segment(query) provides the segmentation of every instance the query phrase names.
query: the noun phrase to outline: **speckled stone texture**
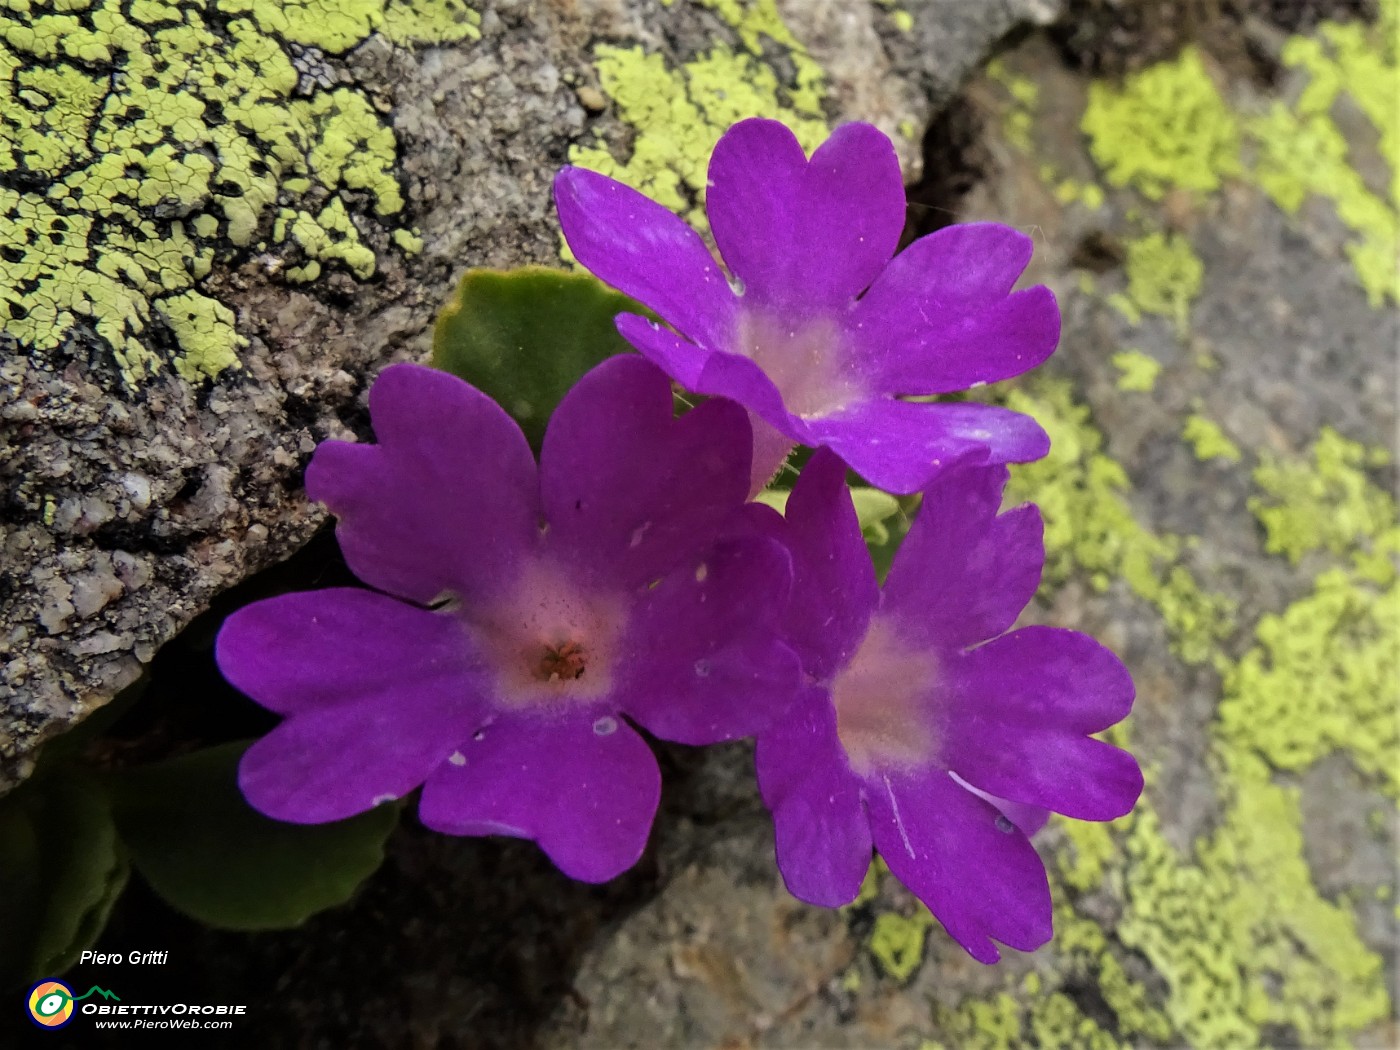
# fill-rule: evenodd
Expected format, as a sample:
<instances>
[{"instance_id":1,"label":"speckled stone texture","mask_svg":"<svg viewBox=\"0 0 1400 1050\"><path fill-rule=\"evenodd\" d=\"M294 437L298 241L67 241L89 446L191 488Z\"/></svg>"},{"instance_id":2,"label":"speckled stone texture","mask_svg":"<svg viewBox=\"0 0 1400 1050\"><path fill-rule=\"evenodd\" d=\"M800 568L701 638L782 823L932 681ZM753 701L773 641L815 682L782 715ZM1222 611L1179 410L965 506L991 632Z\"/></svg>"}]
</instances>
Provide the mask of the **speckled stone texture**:
<instances>
[{"instance_id":1,"label":"speckled stone texture","mask_svg":"<svg viewBox=\"0 0 1400 1050\"><path fill-rule=\"evenodd\" d=\"M0 346L0 792L26 776L37 744L79 721L134 680L157 649L225 588L296 549L322 521L301 494L301 470L317 441L367 432L361 397L372 376L389 360L423 358L435 312L463 268L557 262L559 244L548 191L551 176L576 144L602 139L625 158L633 132L599 82L594 60L598 45L638 46L676 67L714 49L743 52L748 28L756 67L774 75L779 97L792 86L794 48L774 45L761 18L778 15L770 0L737 7L747 21L726 20L724 5L648 0L500 0L479 6L479 38L433 47L434 36L461 36L462 5L424 4L459 19L447 27L351 26L316 49L305 42L326 26L302 27L300 41L261 31L298 70L286 99L322 99L333 84L352 93L364 128L392 128L394 166L367 190L350 173L314 198L319 211L303 251L278 224L281 206L309 191L289 178L260 203L217 181L182 203L177 194L122 213L139 245L185 243L173 228L206 229L198 264L192 255L163 276L148 258L136 308L157 317L159 286L194 289L221 344L202 329L156 320L126 328L146 374L122 364L81 303L36 345L15 335L37 285L27 278L3 289L14 315ZM787 0L781 17L828 74L823 115L830 121L873 118L895 135L914 174L918 130L992 44L1020 21L1053 15L1049 0L908 4L897 27L889 4ZM35 210L71 172L45 169L6 138L21 160L0 165L6 217L27 237L50 236ZM220 35L191 49L230 46L238 26L206 18ZM234 347L239 364L219 370L209 363ZM210 103L200 117L208 127L228 115ZM303 267L316 251L325 262L314 280ZM194 356L191 341L202 334L212 358ZM319 129L333 157L338 125ZM405 205L385 219L395 183ZM355 228L349 238L332 228L343 214ZM137 19L129 5L111 3L121 19ZM256 226L235 230L235 216L248 214ZM309 166L334 162L312 149ZM95 45L70 36L71 51ZM255 163L249 181L267 177Z\"/></svg>"}]
</instances>

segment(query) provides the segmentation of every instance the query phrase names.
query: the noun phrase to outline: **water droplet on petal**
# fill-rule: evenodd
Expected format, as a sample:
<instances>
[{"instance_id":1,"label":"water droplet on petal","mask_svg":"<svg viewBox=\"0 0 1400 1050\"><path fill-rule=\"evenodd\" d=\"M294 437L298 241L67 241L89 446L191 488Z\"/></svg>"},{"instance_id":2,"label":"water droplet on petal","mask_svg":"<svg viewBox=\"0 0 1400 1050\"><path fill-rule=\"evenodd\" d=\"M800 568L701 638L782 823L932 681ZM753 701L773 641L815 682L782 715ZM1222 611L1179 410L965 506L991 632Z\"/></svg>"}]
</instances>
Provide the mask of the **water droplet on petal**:
<instances>
[{"instance_id":1,"label":"water droplet on petal","mask_svg":"<svg viewBox=\"0 0 1400 1050\"><path fill-rule=\"evenodd\" d=\"M375 796L371 802L371 806L375 807L388 802L392 802L396 800L396 796L391 794L383 794Z\"/></svg>"},{"instance_id":2,"label":"water droplet on petal","mask_svg":"<svg viewBox=\"0 0 1400 1050\"><path fill-rule=\"evenodd\" d=\"M661 327L660 323L653 319L647 319L647 323L651 329L659 331Z\"/></svg>"},{"instance_id":3,"label":"water droplet on petal","mask_svg":"<svg viewBox=\"0 0 1400 1050\"><path fill-rule=\"evenodd\" d=\"M484 740L486 734L484 729L476 731L473 735L473 740L477 742Z\"/></svg>"},{"instance_id":4,"label":"water droplet on petal","mask_svg":"<svg viewBox=\"0 0 1400 1050\"><path fill-rule=\"evenodd\" d=\"M1004 814L998 814L995 824L997 830L1005 834L1010 834L1015 830L1015 826Z\"/></svg>"},{"instance_id":5,"label":"water droplet on petal","mask_svg":"<svg viewBox=\"0 0 1400 1050\"><path fill-rule=\"evenodd\" d=\"M466 757L459 751L454 751L449 757L448 761L454 766L462 767L466 764Z\"/></svg>"},{"instance_id":6,"label":"water droplet on petal","mask_svg":"<svg viewBox=\"0 0 1400 1050\"><path fill-rule=\"evenodd\" d=\"M707 659L700 659L695 662L694 666L694 670L697 677L704 678L708 677L711 673L712 667L711 662Z\"/></svg>"},{"instance_id":7,"label":"water droplet on petal","mask_svg":"<svg viewBox=\"0 0 1400 1050\"><path fill-rule=\"evenodd\" d=\"M696 568L695 577L696 582L704 582L708 575L708 566L703 563Z\"/></svg>"},{"instance_id":8,"label":"water droplet on petal","mask_svg":"<svg viewBox=\"0 0 1400 1050\"><path fill-rule=\"evenodd\" d=\"M731 276L728 282L732 292L739 297L744 296L746 289L746 285L742 278L735 276Z\"/></svg>"},{"instance_id":9,"label":"water droplet on petal","mask_svg":"<svg viewBox=\"0 0 1400 1050\"><path fill-rule=\"evenodd\" d=\"M597 736L607 736L612 734L617 730L618 726L617 720L610 716L603 716L595 721L593 725L593 730Z\"/></svg>"}]
</instances>

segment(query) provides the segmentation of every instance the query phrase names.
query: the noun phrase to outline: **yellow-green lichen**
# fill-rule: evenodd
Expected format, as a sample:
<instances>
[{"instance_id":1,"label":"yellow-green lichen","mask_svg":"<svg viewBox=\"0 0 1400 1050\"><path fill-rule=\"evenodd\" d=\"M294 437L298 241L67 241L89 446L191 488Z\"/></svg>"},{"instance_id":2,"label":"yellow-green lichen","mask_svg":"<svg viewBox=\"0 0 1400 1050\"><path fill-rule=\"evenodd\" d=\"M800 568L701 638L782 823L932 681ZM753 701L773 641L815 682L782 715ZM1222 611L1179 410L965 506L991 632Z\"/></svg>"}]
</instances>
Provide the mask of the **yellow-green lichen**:
<instances>
[{"instance_id":1,"label":"yellow-green lichen","mask_svg":"<svg viewBox=\"0 0 1400 1050\"><path fill-rule=\"evenodd\" d=\"M313 66L380 29L397 41L462 39L476 33L474 15L457 0L407 5L399 0L171 0L12 0L0 6L0 240L0 319L21 345L43 352L57 349L77 329L110 346L124 383L133 386L169 365L192 382L235 365L240 344L233 313L198 287L218 255L263 245L273 218L283 219L275 244L295 245L287 273L309 280L324 262L341 262L360 277L374 272L374 255L341 199L343 191L361 194L378 220L398 214L404 204L394 173L396 145L392 131L361 93L347 88L320 90ZM173 335L177 356L167 363L157 354L153 325Z\"/></svg>"},{"instance_id":2,"label":"yellow-green lichen","mask_svg":"<svg viewBox=\"0 0 1400 1050\"><path fill-rule=\"evenodd\" d=\"M1289 606L1282 614L1264 616L1257 629L1257 644L1227 676L1219 716L1222 735L1239 749L1258 751L1275 769L1302 770L1328 754L1343 750L1360 771L1373 779L1392 796L1400 799L1400 718L1400 584L1381 585L1339 567L1322 573L1312 593Z\"/></svg>"},{"instance_id":3,"label":"yellow-green lichen","mask_svg":"<svg viewBox=\"0 0 1400 1050\"><path fill-rule=\"evenodd\" d=\"M898 0L876 0L877 3L889 13L890 18L896 29L905 34L911 33L915 25L913 14L899 6Z\"/></svg>"},{"instance_id":4,"label":"yellow-green lichen","mask_svg":"<svg viewBox=\"0 0 1400 1050\"><path fill-rule=\"evenodd\" d=\"M1035 112L1039 99L1039 86L1030 78L1011 71L999 57L988 63L986 71L989 78L998 83L1006 90L1008 98L1002 117L1002 132L1008 142L1025 153L1033 152L1032 131L1035 121ZM1054 174L1053 170L1044 173L1046 183L1054 180Z\"/></svg>"},{"instance_id":5,"label":"yellow-green lichen","mask_svg":"<svg viewBox=\"0 0 1400 1050\"><path fill-rule=\"evenodd\" d=\"M907 916L894 912L883 912L876 917L869 943L871 953L888 975L901 982L909 979L922 963L926 938L935 921L925 906L919 905L912 915Z\"/></svg>"},{"instance_id":6,"label":"yellow-green lichen","mask_svg":"<svg viewBox=\"0 0 1400 1050\"><path fill-rule=\"evenodd\" d=\"M1150 199L1159 199L1173 188L1209 193L1219 188L1223 177L1239 173L1239 125L1206 68L1198 48L1185 47L1176 59L1158 64L1129 77L1120 88L1101 81L1092 82L1081 128L1088 135L1090 152L1112 185L1133 187Z\"/></svg>"},{"instance_id":7,"label":"yellow-green lichen","mask_svg":"<svg viewBox=\"0 0 1400 1050\"><path fill-rule=\"evenodd\" d=\"M1063 178L1054 184L1053 193L1058 203L1065 205L1080 203L1090 210L1096 210L1104 205L1106 198L1103 189L1095 183L1083 183L1070 178ZM1050 178L1045 181L1053 181L1053 170Z\"/></svg>"},{"instance_id":8,"label":"yellow-green lichen","mask_svg":"<svg viewBox=\"0 0 1400 1050\"><path fill-rule=\"evenodd\" d=\"M636 130L630 157L620 162L602 145L573 147L570 162L603 173L639 189L673 211L684 213L694 226L704 229L703 199L709 155L721 134L733 123L753 115L779 119L790 126L809 152L822 142L828 131L821 109L825 91L823 73L780 18L774 0L704 0L734 30L741 43L739 51L721 44L676 68L663 57L640 48L599 45L594 54L602 90L616 103L622 119ZM765 40L782 49L792 62L795 78L786 83L763 57Z\"/></svg>"},{"instance_id":9,"label":"yellow-green lichen","mask_svg":"<svg viewBox=\"0 0 1400 1050\"><path fill-rule=\"evenodd\" d=\"M1183 439L1190 444L1197 459L1203 461L1219 459L1229 462L1239 462L1242 458L1242 453L1238 446L1227 436L1218 424L1197 412L1188 416L1183 427Z\"/></svg>"},{"instance_id":10,"label":"yellow-green lichen","mask_svg":"<svg viewBox=\"0 0 1400 1050\"><path fill-rule=\"evenodd\" d=\"M1179 332L1184 334L1189 326L1189 310L1202 285L1205 269L1188 240L1183 235L1155 232L1126 242L1126 265L1128 284L1126 292L1110 299L1135 325L1146 312L1167 317L1175 321Z\"/></svg>"},{"instance_id":11,"label":"yellow-green lichen","mask_svg":"<svg viewBox=\"0 0 1400 1050\"><path fill-rule=\"evenodd\" d=\"M1219 780L1227 786L1224 818L1218 831L1197 845L1195 859L1183 858L1164 840L1152 811L1141 810L1124 844L1127 860L1124 873L1128 909L1114 928L1122 943L1144 954L1169 984L1164 1011L1189 1045L1253 1047L1262 1045L1264 1029L1287 1024L1305 1046L1346 1045L1346 1035L1386 1017L1389 1007L1380 958L1361 942L1352 913L1320 896L1304 860L1298 790L1272 783L1261 760L1241 752L1224 752Z\"/></svg>"},{"instance_id":12,"label":"yellow-green lichen","mask_svg":"<svg viewBox=\"0 0 1400 1050\"><path fill-rule=\"evenodd\" d=\"M1114 354L1111 361L1120 373L1116 385L1119 390L1127 392L1151 392L1163 367L1155 359L1140 350L1128 349Z\"/></svg>"},{"instance_id":13,"label":"yellow-green lichen","mask_svg":"<svg viewBox=\"0 0 1400 1050\"><path fill-rule=\"evenodd\" d=\"M1314 34L1291 37L1282 49L1282 63L1306 74L1307 84L1295 99L1276 101L1263 111L1238 113L1225 102L1197 49L1188 46L1178 58L1152 66L1119 85L1093 82L1081 126L1089 138L1090 152L1112 185L1131 186L1154 201L1175 188L1212 194L1231 176L1254 182L1288 213L1295 214L1309 196L1328 200L1353 237L1345 247L1359 281L1374 306L1400 298L1400 130L1395 101L1400 95L1400 61L1396 61L1400 31L1400 2L1384 0L1377 23L1324 23ZM1385 190L1370 184L1354 164L1353 150L1334 117L1344 95L1373 127L1380 158L1389 169ZM1008 130L1008 139L1029 150L1030 114L1022 109Z\"/></svg>"},{"instance_id":14,"label":"yellow-green lichen","mask_svg":"<svg viewBox=\"0 0 1400 1050\"><path fill-rule=\"evenodd\" d=\"M1306 1046L1349 1046L1348 1036L1387 1017L1389 1006L1381 958L1362 943L1352 913L1320 896L1304 860L1298 792L1270 782L1267 767L1223 738L1213 748L1218 783L1226 784L1220 826L1185 854L1166 840L1157 813L1145 799L1131 815L1107 827L1112 845L1095 844L1096 870L1124 906L1111 928L1076 912L1058 887L1050 995L1002 992L987 999L972 998L949 1010L935 1007L933 1020L946 1046L1005 1050L1026 1045L1115 1047L1119 1043L1071 999L1048 1007L1057 987L1092 987L1112 1013L1117 1037L1130 1046L1145 1038L1156 1044L1248 1048L1269 1047L1283 1025L1292 1030L1290 1040ZM1148 961L1161 987L1157 992L1129 975L1119 956L1126 949Z\"/></svg>"},{"instance_id":15,"label":"yellow-green lichen","mask_svg":"<svg viewBox=\"0 0 1400 1050\"><path fill-rule=\"evenodd\" d=\"M1386 0L1377 25L1326 23L1316 35L1290 38L1282 53L1284 64L1307 72L1309 83L1292 105L1279 102L1246 125L1258 155L1253 176L1283 210L1294 214L1309 195L1327 199L1356 238L1346 247L1359 281L1374 306L1400 297L1400 252L1400 125L1395 102L1400 96L1400 63L1397 59L1397 38L1400 4ZM1351 163L1350 146L1332 117L1339 99L1343 94L1366 116L1377 134L1380 155L1390 169L1389 195L1371 188Z\"/></svg>"},{"instance_id":16,"label":"yellow-green lichen","mask_svg":"<svg viewBox=\"0 0 1400 1050\"><path fill-rule=\"evenodd\" d=\"M1103 438L1090 422L1088 409L1074 401L1070 386L1062 381L1043 379L1007 393L1006 406L1035 417L1051 436L1051 451L1044 460L1014 468L1007 499L1035 501L1045 520L1046 586L1057 586L1078 569L1099 589L1107 589L1114 580L1123 580L1134 594L1157 607L1165 618L1174 650L1188 663L1206 663L1216 655L1220 641L1231 632L1235 606L1227 597L1204 590L1180 561L1186 542L1178 536L1155 533L1137 520L1126 498L1130 482L1120 466L1102 452Z\"/></svg>"},{"instance_id":17,"label":"yellow-green lichen","mask_svg":"<svg viewBox=\"0 0 1400 1050\"><path fill-rule=\"evenodd\" d=\"M1309 551L1325 550L1337 555L1368 550L1374 537L1382 535L1397 522L1396 499L1368 479L1366 469L1388 466L1391 455L1384 449L1369 449L1324 426L1311 450L1310 461L1281 458L1265 453L1252 478L1263 494L1251 498L1248 505L1265 530L1267 552L1284 555L1295 564Z\"/></svg>"}]
</instances>

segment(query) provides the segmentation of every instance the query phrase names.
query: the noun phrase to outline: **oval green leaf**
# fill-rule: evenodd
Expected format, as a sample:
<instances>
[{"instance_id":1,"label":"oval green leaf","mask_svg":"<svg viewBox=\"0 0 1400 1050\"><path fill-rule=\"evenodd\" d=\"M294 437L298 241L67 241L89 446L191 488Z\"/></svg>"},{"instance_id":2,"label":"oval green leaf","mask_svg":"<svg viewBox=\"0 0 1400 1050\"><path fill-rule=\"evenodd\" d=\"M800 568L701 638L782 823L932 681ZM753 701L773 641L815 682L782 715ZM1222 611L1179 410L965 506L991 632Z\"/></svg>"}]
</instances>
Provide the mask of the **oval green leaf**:
<instances>
[{"instance_id":1,"label":"oval green leaf","mask_svg":"<svg viewBox=\"0 0 1400 1050\"><path fill-rule=\"evenodd\" d=\"M398 821L399 807L392 803L344 821L320 825L295 825L272 820L249 807L236 785L237 764L249 744L244 740L115 774L111 780L116 823L135 868L169 904L210 926L244 930L294 927L315 913L345 902L382 863L385 842Z\"/></svg>"},{"instance_id":2,"label":"oval green leaf","mask_svg":"<svg viewBox=\"0 0 1400 1050\"><path fill-rule=\"evenodd\" d=\"M89 947L102 930L130 872L112 820L108 800L99 783L86 772L69 766L53 766L0 801L0 947L0 983L13 983L58 974L70 967L84 948Z\"/></svg>"},{"instance_id":3,"label":"oval green leaf","mask_svg":"<svg viewBox=\"0 0 1400 1050\"><path fill-rule=\"evenodd\" d=\"M555 406L582 375L604 359L632 349L615 331L614 318L620 312L646 313L644 308L585 273L572 273L540 267L525 267L508 271L472 269L462 277L455 297L439 313L434 335L433 366L455 374L495 399L520 425L537 452L547 422Z\"/></svg>"}]
</instances>

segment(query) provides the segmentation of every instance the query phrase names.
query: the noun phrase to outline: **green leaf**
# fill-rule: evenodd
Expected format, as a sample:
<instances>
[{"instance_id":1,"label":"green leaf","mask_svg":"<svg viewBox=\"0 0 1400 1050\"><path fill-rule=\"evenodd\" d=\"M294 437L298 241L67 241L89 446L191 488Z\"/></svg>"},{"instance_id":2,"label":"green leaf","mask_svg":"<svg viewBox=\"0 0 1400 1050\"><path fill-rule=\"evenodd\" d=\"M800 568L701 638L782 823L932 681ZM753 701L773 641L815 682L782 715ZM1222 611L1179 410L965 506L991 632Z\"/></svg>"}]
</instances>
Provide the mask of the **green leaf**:
<instances>
[{"instance_id":1,"label":"green leaf","mask_svg":"<svg viewBox=\"0 0 1400 1050\"><path fill-rule=\"evenodd\" d=\"M614 329L613 319L619 312L647 313L639 304L612 290L588 274L563 272L542 267L526 267L510 271L470 270L462 277L456 297L441 310L436 324L432 365L461 377L492 397L518 422L536 451L554 407L583 374L606 358L632 350Z\"/></svg>"},{"instance_id":2,"label":"green leaf","mask_svg":"<svg viewBox=\"0 0 1400 1050\"><path fill-rule=\"evenodd\" d=\"M111 782L117 826L137 871L174 907L211 926L247 930L292 927L318 912L346 901L383 860L383 846L399 817L398 805L384 805L348 820L322 825L293 825L267 818L248 806L236 784L237 764L249 743L243 740L112 775Z\"/></svg>"},{"instance_id":3,"label":"green leaf","mask_svg":"<svg viewBox=\"0 0 1400 1050\"><path fill-rule=\"evenodd\" d=\"M109 802L99 783L83 770L59 767L27 782L0 801L0 958L0 984L51 976L67 969L101 932L130 872L111 817Z\"/></svg>"},{"instance_id":4,"label":"green leaf","mask_svg":"<svg viewBox=\"0 0 1400 1050\"><path fill-rule=\"evenodd\" d=\"M860 486L851 486L851 496L864 539L874 548L889 543L890 531L886 523L900 512L901 506L897 498L879 489Z\"/></svg>"}]
</instances>

